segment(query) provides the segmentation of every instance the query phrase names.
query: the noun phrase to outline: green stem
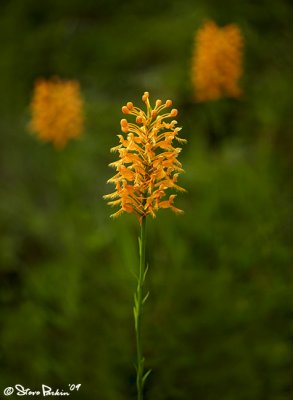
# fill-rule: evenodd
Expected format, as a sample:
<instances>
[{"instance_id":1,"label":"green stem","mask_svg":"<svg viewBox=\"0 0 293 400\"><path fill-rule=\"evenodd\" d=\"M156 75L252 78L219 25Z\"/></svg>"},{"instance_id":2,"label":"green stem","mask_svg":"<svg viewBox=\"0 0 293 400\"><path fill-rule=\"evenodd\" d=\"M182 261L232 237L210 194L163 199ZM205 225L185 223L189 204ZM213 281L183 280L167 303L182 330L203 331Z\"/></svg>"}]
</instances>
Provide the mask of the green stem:
<instances>
[{"instance_id":1,"label":"green stem","mask_svg":"<svg viewBox=\"0 0 293 400\"><path fill-rule=\"evenodd\" d=\"M137 363L136 367L137 369L136 385L137 387L137 400L143 400L143 388L145 380L150 372L147 372L144 376L144 360L142 346L141 333L143 310L143 306L148 295L144 296L143 290L143 286L147 270L145 266L145 258L146 236L146 217L143 217L141 223L141 232L139 240L139 254L140 258L139 267L139 271L136 292L134 296L135 301L134 310L135 329L136 339Z\"/></svg>"}]
</instances>

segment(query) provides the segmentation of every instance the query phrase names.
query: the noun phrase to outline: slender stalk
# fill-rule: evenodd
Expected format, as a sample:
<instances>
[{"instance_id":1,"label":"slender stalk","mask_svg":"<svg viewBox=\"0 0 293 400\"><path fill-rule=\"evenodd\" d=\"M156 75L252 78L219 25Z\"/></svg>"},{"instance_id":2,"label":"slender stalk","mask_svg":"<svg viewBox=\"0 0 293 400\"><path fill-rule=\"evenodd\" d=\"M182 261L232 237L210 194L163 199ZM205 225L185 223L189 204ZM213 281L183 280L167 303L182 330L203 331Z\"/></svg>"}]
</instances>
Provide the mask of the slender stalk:
<instances>
[{"instance_id":1,"label":"slender stalk","mask_svg":"<svg viewBox=\"0 0 293 400\"><path fill-rule=\"evenodd\" d=\"M137 287L136 292L134 296L135 305L134 306L134 312L135 328L136 340L137 362L136 368L137 372L136 380L137 392L137 400L143 400L143 387L146 379L150 372L149 370L145 375L144 372L144 361L141 336L142 327L143 307L146 300L148 296L148 292L145 296L143 292L143 287L147 270L145 263L146 232L146 217L143 217L141 223L141 231L139 241L139 254L140 258L139 267L139 273L137 279Z\"/></svg>"}]
</instances>

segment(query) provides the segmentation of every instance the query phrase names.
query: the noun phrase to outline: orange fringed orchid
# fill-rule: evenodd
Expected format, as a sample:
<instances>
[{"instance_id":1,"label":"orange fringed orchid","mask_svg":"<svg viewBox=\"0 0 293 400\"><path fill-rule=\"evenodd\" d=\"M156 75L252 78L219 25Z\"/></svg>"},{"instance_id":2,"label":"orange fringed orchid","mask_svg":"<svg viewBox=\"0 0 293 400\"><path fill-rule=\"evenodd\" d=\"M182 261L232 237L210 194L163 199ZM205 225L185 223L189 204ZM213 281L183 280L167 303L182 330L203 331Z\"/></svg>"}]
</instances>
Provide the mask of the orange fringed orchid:
<instances>
[{"instance_id":1,"label":"orange fringed orchid","mask_svg":"<svg viewBox=\"0 0 293 400\"><path fill-rule=\"evenodd\" d=\"M35 87L31 104L31 109L32 117L30 125L30 130L36 134L40 140L45 141L52 142L56 148L63 148L66 144L68 140L80 136L83 129L83 101L80 92L80 87L78 81L68 80L62 80L58 78L54 78L49 80L40 80L36 81Z\"/></svg>"},{"instance_id":2,"label":"orange fringed orchid","mask_svg":"<svg viewBox=\"0 0 293 400\"><path fill-rule=\"evenodd\" d=\"M239 85L239 81L242 75L242 63L243 41L242 35L239 27L235 24L231 24L223 27L219 27L212 21L208 21L196 32L192 69L192 80L195 91L195 99L200 102L214 100L224 97L238 97L242 94Z\"/></svg>"},{"instance_id":3,"label":"orange fringed orchid","mask_svg":"<svg viewBox=\"0 0 293 400\"><path fill-rule=\"evenodd\" d=\"M122 112L128 116L134 116L135 123L129 122L125 119L121 119L121 131L127 134L126 138L122 135L118 135L120 144L110 150L119 153L119 160L109 164L118 172L107 182L115 184L116 191L103 197L110 200L108 204L112 206L117 206L121 208L111 216L116 217L125 212L135 214L140 221L150 213L154 218L159 208L169 208L176 213L184 212L173 205L176 194L167 195L166 191L171 188L180 191L186 191L177 184L178 175L183 171L182 166L177 158L182 148L174 147L174 140L180 143L185 143L185 139L179 138L179 128L176 120L166 121L170 118L175 118L178 112L176 109L166 110L172 106L172 101L168 100L164 103L160 100L156 101L154 109L150 106L149 93L145 92L142 99L146 106L146 113L129 101L126 106L122 106Z\"/></svg>"}]
</instances>

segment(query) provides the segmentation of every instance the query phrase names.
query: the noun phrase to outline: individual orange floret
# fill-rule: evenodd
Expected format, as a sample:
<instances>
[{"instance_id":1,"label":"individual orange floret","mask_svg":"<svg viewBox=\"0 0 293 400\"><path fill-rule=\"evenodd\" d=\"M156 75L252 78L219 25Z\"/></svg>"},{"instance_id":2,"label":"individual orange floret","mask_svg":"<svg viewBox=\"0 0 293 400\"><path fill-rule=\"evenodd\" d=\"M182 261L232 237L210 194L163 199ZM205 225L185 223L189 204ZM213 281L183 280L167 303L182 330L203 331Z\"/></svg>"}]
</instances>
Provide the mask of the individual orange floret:
<instances>
[{"instance_id":1,"label":"individual orange floret","mask_svg":"<svg viewBox=\"0 0 293 400\"><path fill-rule=\"evenodd\" d=\"M130 109L126 106L123 106L122 108L122 112L125 114L129 114L130 113Z\"/></svg>"},{"instance_id":2,"label":"individual orange floret","mask_svg":"<svg viewBox=\"0 0 293 400\"><path fill-rule=\"evenodd\" d=\"M30 130L36 134L41 141L52 141L55 147L60 148L64 147L69 139L75 138L81 135L83 128L83 101L80 92L80 87L78 82L70 80L62 80L58 78L54 78L50 80L38 80L35 85L32 101L30 106L32 115L30 125Z\"/></svg>"},{"instance_id":3,"label":"individual orange floret","mask_svg":"<svg viewBox=\"0 0 293 400\"><path fill-rule=\"evenodd\" d=\"M126 133L129 131L128 123L126 119L122 119L120 122L121 126L121 130Z\"/></svg>"},{"instance_id":4,"label":"individual orange floret","mask_svg":"<svg viewBox=\"0 0 293 400\"><path fill-rule=\"evenodd\" d=\"M196 101L203 101L216 100L222 97L238 97L242 94L239 85L239 81L242 75L243 41L241 31L237 25L233 24L220 28L212 21L208 21L196 32L192 69L192 80Z\"/></svg>"},{"instance_id":5,"label":"individual orange floret","mask_svg":"<svg viewBox=\"0 0 293 400\"><path fill-rule=\"evenodd\" d=\"M124 212L134 213L140 221L149 214L155 217L157 211L161 208L169 208L176 213L183 213L180 209L176 208L173 204L176 195L166 193L170 190L185 191L177 184L178 176L183 170L178 158L181 148L175 147L174 140L184 144L185 140L179 137L180 128L176 126L178 121L174 120L170 122L165 121L177 115L178 111L174 109L169 112L165 110L173 104L169 99L164 105L161 100L157 100L153 109L149 101L149 93L145 92L142 98L146 105L146 113L129 102L121 108L123 113L132 115L135 119L135 123L128 122L125 118L121 120L121 130L127 134L127 138L119 135L120 144L110 150L119 153L119 159L109 165L116 169L116 174L107 182L115 184L115 191L103 197L109 200L108 205L120 207L118 211L111 216L115 217Z\"/></svg>"},{"instance_id":6,"label":"individual orange floret","mask_svg":"<svg viewBox=\"0 0 293 400\"><path fill-rule=\"evenodd\" d=\"M144 93L142 97L142 101L145 102L146 102L149 97L149 92L144 92Z\"/></svg>"}]
</instances>

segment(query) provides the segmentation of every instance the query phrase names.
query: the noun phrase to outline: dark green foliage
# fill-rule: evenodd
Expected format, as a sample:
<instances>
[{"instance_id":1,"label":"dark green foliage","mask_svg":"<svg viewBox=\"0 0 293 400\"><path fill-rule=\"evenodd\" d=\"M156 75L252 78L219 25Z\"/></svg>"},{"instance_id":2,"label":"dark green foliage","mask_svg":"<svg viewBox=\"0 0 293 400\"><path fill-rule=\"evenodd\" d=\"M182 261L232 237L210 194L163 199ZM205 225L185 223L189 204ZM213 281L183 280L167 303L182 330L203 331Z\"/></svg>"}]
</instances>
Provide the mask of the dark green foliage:
<instances>
[{"instance_id":1,"label":"dark green foliage","mask_svg":"<svg viewBox=\"0 0 293 400\"><path fill-rule=\"evenodd\" d=\"M146 89L153 98L172 99L179 110L179 122L188 141L180 158L187 173L180 180L189 193L177 196L177 205L186 211L182 218L162 210L157 219L148 221L147 259L150 265L147 281L150 293L145 310L144 333L146 367L153 370L146 384L146 400L291 400L293 396L292 154L292 51L291 5L289 1L268 2L160 1L60 1L14 0L1 2L0 104L1 193L0 202L0 390L18 383L36 390L42 383L65 389L72 383L82 383L81 389L71 398L111 400L135 399L135 356L132 306L138 255L138 224L131 215L113 221L109 219L111 211L101 197L112 189L106 182L113 172L106 165L114 160L108 150L117 143L121 106L127 101L137 102ZM190 82L191 55L194 33L206 18L213 18L220 24L235 22L241 27L245 40L245 73L242 84L244 95L240 101L227 99L209 104L193 104ZM79 80L86 103L86 131L84 137L59 151L28 134L29 104L35 79L52 75Z\"/></svg>"}]
</instances>

